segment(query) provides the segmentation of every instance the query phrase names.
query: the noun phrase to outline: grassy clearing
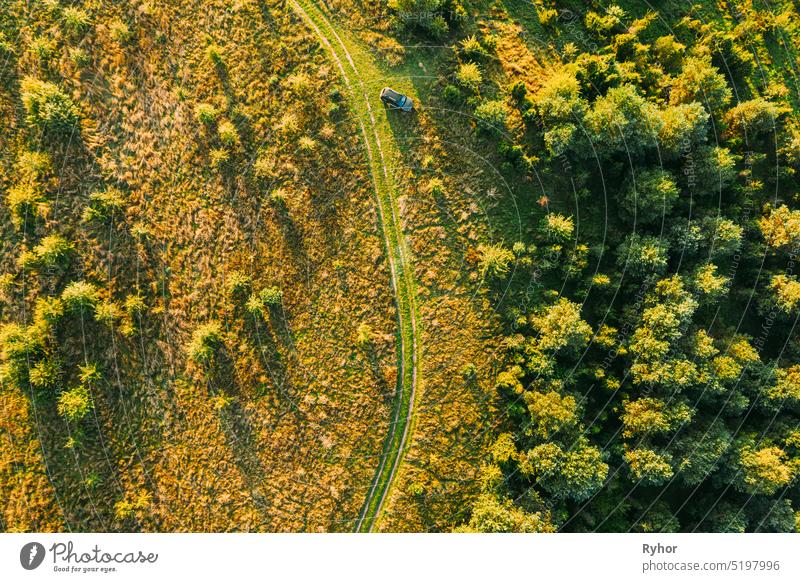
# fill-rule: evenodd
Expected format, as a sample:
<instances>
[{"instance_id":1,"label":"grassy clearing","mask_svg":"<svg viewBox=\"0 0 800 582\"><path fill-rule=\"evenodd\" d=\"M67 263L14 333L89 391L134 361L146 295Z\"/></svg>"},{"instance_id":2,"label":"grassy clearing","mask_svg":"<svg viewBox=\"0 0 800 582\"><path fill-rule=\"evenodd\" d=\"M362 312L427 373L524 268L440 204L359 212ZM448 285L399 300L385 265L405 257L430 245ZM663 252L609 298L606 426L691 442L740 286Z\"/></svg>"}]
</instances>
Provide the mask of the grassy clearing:
<instances>
[{"instance_id":1,"label":"grassy clearing","mask_svg":"<svg viewBox=\"0 0 800 582\"><path fill-rule=\"evenodd\" d=\"M1 108L14 114L3 118L2 192L14 182L18 148L44 148L24 123L17 82L24 74L45 77L74 95L84 120L82 146L48 151L57 170L45 189L50 214L23 230L14 229L4 200L2 207L2 269L13 278L0 306L2 322L29 322L35 299L60 293L65 283L77 278L93 280L107 314L111 305L124 315L101 325L89 312L56 332L51 349L65 365L64 384L77 382L77 363L97 361L104 377L92 390L93 409L78 427L68 424L56 412L58 389L30 398L30 390L2 383L3 411L15 439L2 441L2 499L23 499L19 504L3 503L3 529L143 530L150 531L350 531L375 471L392 408L396 371L394 308L388 283L374 274L388 270L356 123L345 111L328 111L332 89L343 91L327 58L302 23L277 2L183 2L149 3L147 11L132 3L88 7L92 24L84 39L62 36L58 17L16 2L1 23L15 50L3 71ZM55 231L75 244L74 262L60 277L19 272L15 262L22 249ZM82 216L94 193L112 184L124 193L125 210L109 224L84 223ZM187 347L195 330L211 320L220 324L213 369L189 361ZM45 69L26 49L37 35L52 38L55 56ZM283 292L277 306L259 306L248 298L274 286ZM231 291L232 282L245 276L245 293ZM24 461L29 467L25 478L15 469Z\"/></svg>"},{"instance_id":2,"label":"grassy clearing","mask_svg":"<svg viewBox=\"0 0 800 582\"><path fill-rule=\"evenodd\" d=\"M391 275L397 309L399 370L398 385L395 408L379 466L356 525L357 531L371 531L374 527L402 459L412 427L417 384L419 322L416 304L416 290L402 228L399 222L396 192L391 166L398 154L386 116L373 87L383 76L371 60L342 36L313 2L300 1L292 3L320 37L338 65L350 91L351 104L359 120L363 137L367 145L378 208L378 213L390 262Z\"/></svg>"}]
</instances>

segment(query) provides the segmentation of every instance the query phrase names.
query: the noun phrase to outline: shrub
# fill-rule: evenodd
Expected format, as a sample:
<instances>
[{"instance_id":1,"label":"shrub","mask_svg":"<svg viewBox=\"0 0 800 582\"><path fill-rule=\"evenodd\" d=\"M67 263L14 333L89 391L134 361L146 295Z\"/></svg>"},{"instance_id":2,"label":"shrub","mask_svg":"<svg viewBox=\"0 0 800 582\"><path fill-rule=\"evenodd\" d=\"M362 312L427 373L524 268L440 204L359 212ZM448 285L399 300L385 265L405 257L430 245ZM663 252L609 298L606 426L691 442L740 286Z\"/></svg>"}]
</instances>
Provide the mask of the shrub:
<instances>
[{"instance_id":1,"label":"shrub","mask_svg":"<svg viewBox=\"0 0 800 582\"><path fill-rule=\"evenodd\" d=\"M50 327L57 324L64 314L64 305L62 300L57 297L39 297L37 299L34 311L34 323L37 327L42 328Z\"/></svg>"},{"instance_id":2,"label":"shrub","mask_svg":"<svg viewBox=\"0 0 800 582\"><path fill-rule=\"evenodd\" d=\"M61 297L66 311L75 313L79 312L83 313L84 310L93 310L99 299L96 287L92 284L85 281L76 281L67 285L62 293Z\"/></svg>"},{"instance_id":3,"label":"shrub","mask_svg":"<svg viewBox=\"0 0 800 582\"><path fill-rule=\"evenodd\" d=\"M268 180L274 176L274 166L275 166L273 157L266 153L260 153L253 165L253 172L255 176L261 180Z\"/></svg>"},{"instance_id":4,"label":"shrub","mask_svg":"<svg viewBox=\"0 0 800 582\"><path fill-rule=\"evenodd\" d=\"M0 361L4 362L19 362L27 366L28 358L34 358L41 352L43 347L42 338L31 331L15 323L0 324Z\"/></svg>"},{"instance_id":5,"label":"shrub","mask_svg":"<svg viewBox=\"0 0 800 582\"><path fill-rule=\"evenodd\" d=\"M227 166L230 161L230 154L229 150L222 148L215 148L209 151L210 164L213 169L219 172L223 171Z\"/></svg>"},{"instance_id":6,"label":"shrub","mask_svg":"<svg viewBox=\"0 0 800 582\"><path fill-rule=\"evenodd\" d=\"M43 131L58 134L69 134L79 129L80 114L72 99L54 84L31 77L25 77L21 83L22 101L26 111L26 120L29 125L36 127Z\"/></svg>"},{"instance_id":7,"label":"shrub","mask_svg":"<svg viewBox=\"0 0 800 582\"><path fill-rule=\"evenodd\" d=\"M11 187L8 191L6 197L6 201L9 207L13 224L18 227L24 224L28 218L34 219L42 217L47 214L48 206L45 200L42 188L32 181L27 181Z\"/></svg>"},{"instance_id":8,"label":"shrub","mask_svg":"<svg viewBox=\"0 0 800 582\"><path fill-rule=\"evenodd\" d=\"M236 127L229 120L223 120L218 127L218 134L221 142L226 146L231 148L236 147L240 144L240 138Z\"/></svg>"},{"instance_id":9,"label":"shrub","mask_svg":"<svg viewBox=\"0 0 800 582\"><path fill-rule=\"evenodd\" d=\"M235 299L240 298L246 294L251 289L252 283L251 277L240 271L236 270L229 273L225 285L228 296Z\"/></svg>"},{"instance_id":10,"label":"shrub","mask_svg":"<svg viewBox=\"0 0 800 582\"><path fill-rule=\"evenodd\" d=\"M125 209L125 203L124 194L118 189L114 187L110 187L103 191L90 194L90 203L84 211L83 216L83 220L89 222L93 221L104 222L110 220L114 215L123 214Z\"/></svg>"},{"instance_id":11,"label":"shrub","mask_svg":"<svg viewBox=\"0 0 800 582\"><path fill-rule=\"evenodd\" d=\"M443 98L447 101L451 103L457 103L462 101L463 97L461 91L455 86L449 83L444 89L442 93Z\"/></svg>"},{"instance_id":12,"label":"shrub","mask_svg":"<svg viewBox=\"0 0 800 582\"><path fill-rule=\"evenodd\" d=\"M68 49L68 55L70 60L76 68L82 68L89 64L90 60L89 54L81 47L72 47Z\"/></svg>"},{"instance_id":13,"label":"shrub","mask_svg":"<svg viewBox=\"0 0 800 582\"><path fill-rule=\"evenodd\" d=\"M124 301L124 309L127 315L131 318L139 317L145 314L148 309L143 297L138 293L133 294L129 294Z\"/></svg>"},{"instance_id":14,"label":"shrub","mask_svg":"<svg viewBox=\"0 0 800 582\"><path fill-rule=\"evenodd\" d=\"M65 266L69 260L74 250L73 245L63 238L57 235L50 235L43 238L38 245L30 251L25 251L20 255L19 263L21 268L47 269Z\"/></svg>"},{"instance_id":15,"label":"shrub","mask_svg":"<svg viewBox=\"0 0 800 582\"><path fill-rule=\"evenodd\" d=\"M476 63L472 62L468 62L460 65L456 73L456 79L460 85L473 92L477 92L483 79L480 69Z\"/></svg>"},{"instance_id":16,"label":"shrub","mask_svg":"<svg viewBox=\"0 0 800 582\"><path fill-rule=\"evenodd\" d=\"M270 192L269 199L281 210L286 210L287 192L282 188L276 188Z\"/></svg>"},{"instance_id":17,"label":"shrub","mask_svg":"<svg viewBox=\"0 0 800 582\"><path fill-rule=\"evenodd\" d=\"M427 188L428 192L435 197L440 197L444 195L445 191L444 184L440 178L431 178L427 184Z\"/></svg>"},{"instance_id":18,"label":"shrub","mask_svg":"<svg viewBox=\"0 0 800 582\"><path fill-rule=\"evenodd\" d=\"M516 81L510 88L510 93L513 98L519 101L523 100L527 93L527 87L523 81Z\"/></svg>"},{"instance_id":19,"label":"shrub","mask_svg":"<svg viewBox=\"0 0 800 582\"><path fill-rule=\"evenodd\" d=\"M264 317L265 315L264 303L258 295L254 293L249 296L249 297L245 305L246 310L254 316L259 316Z\"/></svg>"},{"instance_id":20,"label":"shrub","mask_svg":"<svg viewBox=\"0 0 800 582\"><path fill-rule=\"evenodd\" d=\"M557 9L547 8L541 8L537 9L537 13L539 22L543 27L547 28L554 27L557 22L559 15Z\"/></svg>"},{"instance_id":21,"label":"shrub","mask_svg":"<svg viewBox=\"0 0 800 582\"><path fill-rule=\"evenodd\" d=\"M92 407L91 397L88 389L84 386L79 386L72 389L62 392L59 397L57 409L59 414L71 422L77 422L83 419Z\"/></svg>"},{"instance_id":22,"label":"shrub","mask_svg":"<svg viewBox=\"0 0 800 582\"><path fill-rule=\"evenodd\" d=\"M66 32L77 37L84 34L90 25L90 19L88 14L79 8L74 6L69 6L64 8L62 14L62 18Z\"/></svg>"},{"instance_id":23,"label":"shrub","mask_svg":"<svg viewBox=\"0 0 800 582\"><path fill-rule=\"evenodd\" d=\"M497 133L504 132L506 128L507 111L504 102L498 100L496 101L486 101L480 104L475 111L475 115L479 129L483 129L493 133Z\"/></svg>"},{"instance_id":24,"label":"shrub","mask_svg":"<svg viewBox=\"0 0 800 582\"><path fill-rule=\"evenodd\" d=\"M217 353L224 346L221 327L219 323L215 321L211 321L197 327L193 333L189 344L187 350L190 359L198 364L205 365L212 363Z\"/></svg>"},{"instance_id":25,"label":"shrub","mask_svg":"<svg viewBox=\"0 0 800 582\"><path fill-rule=\"evenodd\" d=\"M29 374L29 381L32 387L39 389L44 389L56 387L58 385L61 373L61 367L58 361L53 359L43 359L31 366Z\"/></svg>"},{"instance_id":26,"label":"shrub","mask_svg":"<svg viewBox=\"0 0 800 582\"><path fill-rule=\"evenodd\" d=\"M20 153L14 167L17 177L22 181L39 181L43 179L52 172L52 165L49 156L43 152L29 151L25 151Z\"/></svg>"},{"instance_id":27,"label":"shrub","mask_svg":"<svg viewBox=\"0 0 800 582\"><path fill-rule=\"evenodd\" d=\"M100 371L99 366L95 363L88 363L78 367L81 384L85 386L94 386L98 384L102 378L102 374Z\"/></svg>"},{"instance_id":28,"label":"shrub","mask_svg":"<svg viewBox=\"0 0 800 582\"><path fill-rule=\"evenodd\" d=\"M222 49L219 45L212 43L207 46L206 51L206 56L210 62L217 66L224 65L224 53Z\"/></svg>"},{"instance_id":29,"label":"shrub","mask_svg":"<svg viewBox=\"0 0 800 582\"><path fill-rule=\"evenodd\" d=\"M125 44L131 40L132 36L131 32L127 24L118 18L112 21L108 26L109 33L112 39L119 44Z\"/></svg>"},{"instance_id":30,"label":"shrub","mask_svg":"<svg viewBox=\"0 0 800 582\"><path fill-rule=\"evenodd\" d=\"M508 273L510 268L510 264L515 258L512 251L504 247L499 243L491 245L480 245L477 250L480 256L479 261L479 266L482 276L488 275L495 278L504 278Z\"/></svg>"},{"instance_id":31,"label":"shrub","mask_svg":"<svg viewBox=\"0 0 800 582\"><path fill-rule=\"evenodd\" d=\"M460 52L467 57L478 58L488 55L485 49L473 34L460 42Z\"/></svg>"},{"instance_id":32,"label":"shrub","mask_svg":"<svg viewBox=\"0 0 800 582\"><path fill-rule=\"evenodd\" d=\"M208 103L201 103L196 105L195 110L195 118L201 123L205 125L210 125L216 122L219 116L219 112L216 107Z\"/></svg>"},{"instance_id":33,"label":"shrub","mask_svg":"<svg viewBox=\"0 0 800 582\"><path fill-rule=\"evenodd\" d=\"M47 67L55 54L56 48L55 42L49 38L38 36L31 41L29 45L28 50L35 58L42 67Z\"/></svg>"},{"instance_id":34,"label":"shrub","mask_svg":"<svg viewBox=\"0 0 800 582\"><path fill-rule=\"evenodd\" d=\"M356 343L359 347L364 348L369 346L372 340L372 331L369 325L365 323L361 323L358 328L356 334Z\"/></svg>"},{"instance_id":35,"label":"shrub","mask_svg":"<svg viewBox=\"0 0 800 582\"><path fill-rule=\"evenodd\" d=\"M121 316L120 307L115 301L108 300L98 303L95 309L95 320L100 323L111 325L115 323Z\"/></svg>"},{"instance_id":36,"label":"shrub","mask_svg":"<svg viewBox=\"0 0 800 582\"><path fill-rule=\"evenodd\" d=\"M585 25L591 31L602 37L623 32L624 28L622 20L625 16L624 10L620 7L615 5L610 5L603 15L593 11L587 12L585 19Z\"/></svg>"},{"instance_id":37,"label":"shrub","mask_svg":"<svg viewBox=\"0 0 800 582\"><path fill-rule=\"evenodd\" d=\"M0 55L5 57L9 57L15 54L15 50L13 45L5 36L1 31L0 34Z\"/></svg>"},{"instance_id":38,"label":"shrub","mask_svg":"<svg viewBox=\"0 0 800 582\"><path fill-rule=\"evenodd\" d=\"M264 305L268 307L280 306L282 302L282 291L278 287L270 286L265 288L260 292L259 296Z\"/></svg>"},{"instance_id":39,"label":"shrub","mask_svg":"<svg viewBox=\"0 0 800 582\"><path fill-rule=\"evenodd\" d=\"M15 285L15 277L13 273L4 273L0 275L0 300L8 300L8 295L13 289Z\"/></svg>"},{"instance_id":40,"label":"shrub","mask_svg":"<svg viewBox=\"0 0 800 582\"><path fill-rule=\"evenodd\" d=\"M562 242L569 240L572 236L574 232L574 223L572 215L568 217L557 213L548 213L543 219L540 227L542 232L549 241Z\"/></svg>"}]
</instances>

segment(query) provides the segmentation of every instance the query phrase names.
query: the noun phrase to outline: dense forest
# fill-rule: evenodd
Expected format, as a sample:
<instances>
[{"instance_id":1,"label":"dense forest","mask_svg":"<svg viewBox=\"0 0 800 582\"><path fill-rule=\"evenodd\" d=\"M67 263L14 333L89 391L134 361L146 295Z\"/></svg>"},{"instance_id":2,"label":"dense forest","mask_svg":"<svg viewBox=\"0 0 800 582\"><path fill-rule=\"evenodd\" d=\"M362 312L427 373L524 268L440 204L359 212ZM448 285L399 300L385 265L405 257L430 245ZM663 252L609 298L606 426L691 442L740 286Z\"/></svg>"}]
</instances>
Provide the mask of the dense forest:
<instances>
[{"instance_id":1,"label":"dense forest","mask_svg":"<svg viewBox=\"0 0 800 582\"><path fill-rule=\"evenodd\" d=\"M796 262L800 247L800 8L795 1L670 2L526 0L348 0L128 1L0 0L0 531L144 531L787 532L800 530L800 284ZM387 84L414 97L416 112L382 110L377 92Z\"/></svg>"},{"instance_id":2,"label":"dense forest","mask_svg":"<svg viewBox=\"0 0 800 582\"><path fill-rule=\"evenodd\" d=\"M503 163L535 177L545 212L530 240L509 239L479 248L478 269L502 298L508 366L497 376L498 433L483 474L483 490L466 529L544 531L795 531L800 463L800 367L796 327L800 298L795 261L800 235L797 171L800 167L800 129L793 107L797 102L795 59L797 14L789 4L777 13L754 2L731 6L723 18L711 20L696 6L672 21L644 7L597 6L580 14L576 23L591 49L571 42L562 45L563 59L536 88L522 82L492 88L491 35L471 36L461 41L445 93L457 106L473 109L477 132L496 143ZM542 4L537 15L542 27L557 34L563 14ZM794 65L778 67L775 52Z\"/></svg>"}]
</instances>

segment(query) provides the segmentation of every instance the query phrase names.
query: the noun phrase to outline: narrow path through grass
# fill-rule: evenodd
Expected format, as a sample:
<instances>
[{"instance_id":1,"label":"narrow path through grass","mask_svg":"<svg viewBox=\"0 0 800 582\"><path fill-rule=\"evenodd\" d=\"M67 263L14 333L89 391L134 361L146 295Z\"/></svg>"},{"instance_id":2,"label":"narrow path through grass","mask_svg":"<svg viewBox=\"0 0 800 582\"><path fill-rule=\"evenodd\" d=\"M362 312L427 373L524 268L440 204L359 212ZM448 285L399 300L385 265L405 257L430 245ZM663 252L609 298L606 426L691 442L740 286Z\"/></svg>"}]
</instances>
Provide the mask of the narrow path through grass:
<instances>
[{"instance_id":1,"label":"narrow path through grass","mask_svg":"<svg viewBox=\"0 0 800 582\"><path fill-rule=\"evenodd\" d=\"M350 95L349 101L358 121L365 142L376 198L378 215L389 261L391 281L397 310L398 330L398 376L396 400L390 425L379 464L354 529L358 531L372 531L377 523L409 441L417 390L417 372L419 364L418 319L415 284L406 243L400 220L396 196L396 187L388 163L400 158L385 111L375 90L387 76L373 60L345 33L332 24L318 4L312 0L291 0L292 7L305 20L335 61Z\"/></svg>"}]
</instances>

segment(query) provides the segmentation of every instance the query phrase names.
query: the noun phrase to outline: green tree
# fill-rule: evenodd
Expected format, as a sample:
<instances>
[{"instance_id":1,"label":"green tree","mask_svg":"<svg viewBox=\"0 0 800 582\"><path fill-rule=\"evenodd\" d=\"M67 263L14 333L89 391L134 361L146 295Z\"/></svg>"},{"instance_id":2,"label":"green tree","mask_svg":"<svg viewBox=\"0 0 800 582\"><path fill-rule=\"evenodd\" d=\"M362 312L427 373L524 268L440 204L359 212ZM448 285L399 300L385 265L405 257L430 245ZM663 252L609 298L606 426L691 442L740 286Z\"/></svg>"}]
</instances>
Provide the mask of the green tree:
<instances>
[{"instance_id":1,"label":"green tree","mask_svg":"<svg viewBox=\"0 0 800 582\"><path fill-rule=\"evenodd\" d=\"M594 146L599 153L607 155L622 153L639 157L640 152L654 147L663 122L656 106L647 101L633 85L627 84L609 90L607 94L597 99L585 115L585 124Z\"/></svg>"},{"instance_id":2,"label":"green tree","mask_svg":"<svg viewBox=\"0 0 800 582\"><path fill-rule=\"evenodd\" d=\"M617 261L620 267L624 269L634 276L640 276L663 273L667 266L667 258L668 242L664 239L648 236L644 236L634 233L627 236L617 252Z\"/></svg>"},{"instance_id":3,"label":"green tree","mask_svg":"<svg viewBox=\"0 0 800 582\"><path fill-rule=\"evenodd\" d=\"M468 533L538 533L555 531L555 527L551 521L550 515L546 512L528 513L516 506L509 499L501 499L494 495L485 492L477 498L472 507L472 515L467 525L456 529L455 532Z\"/></svg>"},{"instance_id":4,"label":"green tree","mask_svg":"<svg viewBox=\"0 0 800 582\"><path fill-rule=\"evenodd\" d=\"M673 81L670 91L670 102L674 105L697 101L701 103L713 114L720 113L725 106L730 102L732 93L725 78L711 63L710 59L699 57L689 57L685 59L680 73Z\"/></svg>"},{"instance_id":5,"label":"green tree","mask_svg":"<svg viewBox=\"0 0 800 582\"><path fill-rule=\"evenodd\" d=\"M588 342L591 337L592 331L591 326L580 317L580 305L562 297L554 304L543 308L533 313L529 318L531 326L538 332L537 345L541 350L550 351L556 351L560 350L573 351L583 348Z\"/></svg>"},{"instance_id":6,"label":"green tree","mask_svg":"<svg viewBox=\"0 0 800 582\"><path fill-rule=\"evenodd\" d=\"M788 461L785 451L776 446L765 446L758 448L748 443L741 447L739 453L739 473L734 485L741 491L752 494L771 495L789 484L795 476L797 469L797 464Z\"/></svg>"},{"instance_id":7,"label":"green tree","mask_svg":"<svg viewBox=\"0 0 800 582\"><path fill-rule=\"evenodd\" d=\"M48 133L69 135L79 130L80 114L78 109L70 97L54 84L31 77L25 77L21 83L22 101L26 111L26 120L28 124Z\"/></svg>"},{"instance_id":8,"label":"green tree","mask_svg":"<svg viewBox=\"0 0 800 582\"><path fill-rule=\"evenodd\" d=\"M767 132L775 133L778 128L781 119L788 109L759 97L755 99L740 103L726 113L725 120L728 125L729 131L752 138Z\"/></svg>"},{"instance_id":9,"label":"green tree","mask_svg":"<svg viewBox=\"0 0 800 582\"><path fill-rule=\"evenodd\" d=\"M515 257L512 251L504 247L499 243L489 245L479 245L477 249L479 256L479 266L482 276L488 276L494 278L502 278L506 276Z\"/></svg>"},{"instance_id":10,"label":"green tree","mask_svg":"<svg viewBox=\"0 0 800 582\"><path fill-rule=\"evenodd\" d=\"M544 393L536 391L532 391L524 393L524 400L527 405L531 420L530 432L536 437L546 440L551 438L558 433L575 427L578 422L577 405L574 397L569 395L563 396L554 391Z\"/></svg>"},{"instance_id":11,"label":"green tree","mask_svg":"<svg viewBox=\"0 0 800 582\"><path fill-rule=\"evenodd\" d=\"M666 218L670 213L679 196L679 191L673 176L666 170L659 168L653 168L640 171L632 175L625 186L622 200L622 204L631 215L635 216L636 220L647 223Z\"/></svg>"},{"instance_id":12,"label":"green tree","mask_svg":"<svg viewBox=\"0 0 800 582\"><path fill-rule=\"evenodd\" d=\"M200 325L193 331L190 342L187 347L189 358L197 364L206 365L211 364L224 345L221 325L215 321L211 321Z\"/></svg>"},{"instance_id":13,"label":"green tree","mask_svg":"<svg viewBox=\"0 0 800 582\"><path fill-rule=\"evenodd\" d=\"M651 449L645 448L635 448L627 450L624 454L625 461L627 462L634 480L640 481L645 485L657 486L663 484L673 476L674 472L671 463L672 459L670 453L659 453Z\"/></svg>"}]
</instances>

